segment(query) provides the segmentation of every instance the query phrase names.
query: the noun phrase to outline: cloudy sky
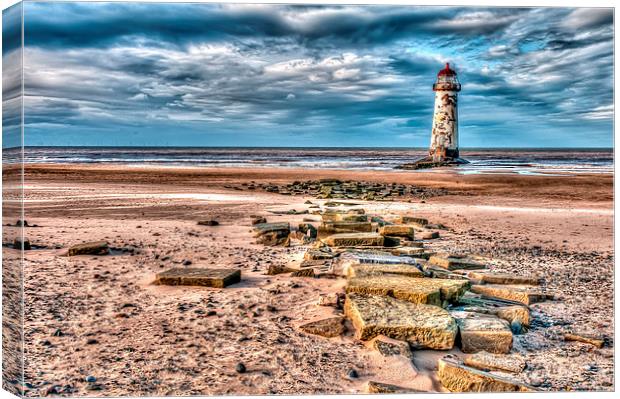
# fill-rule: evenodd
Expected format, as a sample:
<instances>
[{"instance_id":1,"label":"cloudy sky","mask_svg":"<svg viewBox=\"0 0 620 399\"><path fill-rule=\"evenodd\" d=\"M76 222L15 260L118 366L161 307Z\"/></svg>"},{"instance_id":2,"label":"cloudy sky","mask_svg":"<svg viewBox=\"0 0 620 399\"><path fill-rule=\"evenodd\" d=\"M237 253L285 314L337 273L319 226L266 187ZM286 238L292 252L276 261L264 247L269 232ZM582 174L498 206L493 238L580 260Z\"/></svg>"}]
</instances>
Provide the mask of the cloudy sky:
<instances>
[{"instance_id":1,"label":"cloudy sky","mask_svg":"<svg viewBox=\"0 0 620 399\"><path fill-rule=\"evenodd\" d=\"M25 3L25 48L24 52L26 145L363 146L416 147L429 145L433 102L432 83L445 62L454 64L463 86L459 99L460 147L601 147L613 145L613 14L611 9L406 7L402 6L317 6L145 3ZM3 58L7 66L20 52L5 39Z\"/></svg>"}]
</instances>

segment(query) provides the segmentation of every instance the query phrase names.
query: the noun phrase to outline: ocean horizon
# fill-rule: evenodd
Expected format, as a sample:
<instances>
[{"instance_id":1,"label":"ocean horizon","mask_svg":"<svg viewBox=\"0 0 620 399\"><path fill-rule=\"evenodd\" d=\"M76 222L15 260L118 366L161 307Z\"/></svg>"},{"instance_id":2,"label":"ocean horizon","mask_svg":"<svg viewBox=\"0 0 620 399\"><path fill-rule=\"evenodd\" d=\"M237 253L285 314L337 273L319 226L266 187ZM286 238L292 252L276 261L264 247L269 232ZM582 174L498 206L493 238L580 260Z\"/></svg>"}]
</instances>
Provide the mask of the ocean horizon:
<instances>
[{"instance_id":1,"label":"ocean horizon","mask_svg":"<svg viewBox=\"0 0 620 399\"><path fill-rule=\"evenodd\" d=\"M60 164L124 164L129 166L186 167L227 167L296 168L393 171L398 166L427 156L428 148L414 147L405 148L399 147L175 147L153 146L138 147L54 146L24 146L24 163L29 164L45 163ZM460 155L471 163L457 168L457 172L462 174L493 173L542 174L613 173L613 148L463 148ZM8 156L16 150L5 150Z\"/></svg>"}]
</instances>

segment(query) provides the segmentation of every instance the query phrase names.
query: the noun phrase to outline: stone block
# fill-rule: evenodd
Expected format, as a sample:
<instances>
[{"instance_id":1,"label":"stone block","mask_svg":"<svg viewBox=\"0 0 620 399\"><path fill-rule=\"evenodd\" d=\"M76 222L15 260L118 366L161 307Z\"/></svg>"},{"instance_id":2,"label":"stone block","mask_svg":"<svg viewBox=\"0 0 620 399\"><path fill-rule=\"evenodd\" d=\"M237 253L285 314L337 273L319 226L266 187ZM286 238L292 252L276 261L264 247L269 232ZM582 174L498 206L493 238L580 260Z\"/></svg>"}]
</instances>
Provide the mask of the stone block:
<instances>
[{"instance_id":1,"label":"stone block","mask_svg":"<svg viewBox=\"0 0 620 399\"><path fill-rule=\"evenodd\" d=\"M467 356L464 361L465 365L476 368L483 371L494 370L515 373L520 373L525 369L526 365L524 358L519 355L504 355L485 352L480 352Z\"/></svg>"},{"instance_id":2,"label":"stone block","mask_svg":"<svg viewBox=\"0 0 620 399\"><path fill-rule=\"evenodd\" d=\"M372 340L372 347L376 350L382 355L386 357L393 356L402 356L411 359L413 358L413 354L410 347L409 343L399 340L397 340L381 335Z\"/></svg>"},{"instance_id":3,"label":"stone block","mask_svg":"<svg viewBox=\"0 0 620 399\"><path fill-rule=\"evenodd\" d=\"M405 225L386 225L380 228L379 233L384 236L388 236L401 237L407 238L413 240L414 238L415 229L411 226Z\"/></svg>"},{"instance_id":4,"label":"stone block","mask_svg":"<svg viewBox=\"0 0 620 399\"><path fill-rule=\"evenodd\" d=\"M344 333L345 329L344 324L344 317L337 316L310 322L302 325L298 328L303 331L310 334L317 335L330 338L338 336Z\"/></svg>"},{"instance_id":5,"label":"stone block","mask_svg":"<svg viewBox=\"0 0 620 399\"><path fill-rule=\"evenodd\" d=\"M400 275L412 277L424 277L424 273L418 269L415 265L407 264L379 264L376 263L372 264L351 264L346 269L346 274L348 278L382 275Z\"/></svg>"},{"instance_id":6,"label":"stone block","mask_svg":"<svg viewBox=\"0 0 620 399\"><path fill-rule=\"evenodd\" d=\"M415 303L427 304L444 307L451 303L456 303L459 299L469 287L469 282L465 280L433 279L429 278L421 278L393 275L379 275L373 276L359 277L350 279L346 288L346 293L356 293L387 296Z\"/></svg>"},{"instance_id":7,"label":"stone block","mask_svg":"<svg viewBox=\"0 0 620 399\"><path fill-rule=\"evenodd\" d=\"M425 249L424 248L414 247L399 247L401 248L396 248L392 250L391 251L392 254L398 256L413 256L425 253Z\"/></svg>"},{"instance_id":8,"label":"stone block","mask_svg":"<svg viewBox=\"0 0 620 399\"><path fill-rule=\"evenodd\" d=\"M364 233L368 233L373 231L371 222L327 222L321 224L318 229L318 237L321 238L331 235L335 234L348 233L355 233L359 232Z\"/></svg>"},{"instance_id":9,"label":"stone block","mask_svg":"<svg viewBox=\"0 0 620 399\"><path fill-rule=\"evenodd\" d=\"M403 387L391 384L378 382L371 380L367 382L366 389L366 393L375 394L402 394L418 392L424 392L415 389Z\"/></svg>"},{"instance_id":10,"label":"stone block","mask_svg":"<svg viewBox=\"0 0 620 399\"><path fill-rule=\"evenodd\" d=\"M308 268L303 268L292 272L290 275L292 277L315 277L315 273L314 268L310 267L306 267Z\"/></svg>"},{"instance_id":11,"label":"stone block","mask_svg":"<svg viewBox=\"0 0 620 399\"><path fill-rule=\"evenodd\" d=\"M296 271L296 269L291 268L281 265L271 264L268 268L266 275L274 275L287 273L291 273Z\"/></svg>"},{"instance_id":12,"label":"stone block","mask_svg":"<svg viewBox=\"0 0 620 399\"><path fill-rule=\"evenodd\" d=\"M326 260L331 259L335 257L335 254L332 253L321 249L314 249L310 248L312 249L308 249L304 255L304 260L310 261L313 260Z\"/></svg>"},{"instance_id":13,"label":"stone block","mask_svg":"<svg viewBox=\"0 0 620 399\"><path fill-rule=\"evenodd\" d=\"M480 294L487 297L496 298L517 302L528 306L532 304L553 298L553 296L544 292L537 287L517 285L473 285L471 291L474 293Z\"/></svg>"},{"instance_id":14,"label":"stone block","mask_svg":"<svg viewBox=\"0 0 620 399\"><path fill-rule=\"evenodd\" d=\"M422 227L428 224L429 223L427 219L423 218L408 216L402 216L396 219L396 223L403 224L410 224Z\"/></svg>"},{"instance_id":15,"label":"stone block","mask_svg":"<svg viewBox=\"0 0 620 399\"><path fill-rule=\"evenodd\" d=\"M345 303L345 315L350 318L356 330L356 338L363 340L369 340L379 335L384 335L391 338L408 342L414 348L425 348L441 350L450 350L453 346L457 331L456 323L447 311L437 306L410 303L389 297L354 294L348 294Z\"/></svg>"},{"instance_id":16,"label":"stone block","mask_svg":"<svg viewBox=\"0 0 620 399\"><path fill-rule=\"evenodd\" d=\"M486 269L485 265L479 262L473 260L466 257L460 257L449 255L434 255L429 258L429 262L436 265L449 270L453 270L462 269L466 270L477 269Z\"/></svg>"},{"instance_id":17,"label":"stone block","mask_svg":"<svg viewBox=\"0 0 620 399\"><path fill-rule=\"evenodd\" d=\"M344 233L342 234L336 234L326 237L323 241L328 245L334 247L344 247L383 246L384 242L384 237L376 233Z\"/></svg>"},{"instance_id":18,"label":"stone block","mask_svg":"<svg viewBox=\"0 0 620 399\"><path fill-rule=\"evenodd\" d=\"M95 242L90 242L79 244L73 246L68 249L68 256L85 255L105 255L109 253L109 247L107 241L97 241Z\"/></svg>"},{"instance_id":19,"label":"stone block","mask_svg":"<svg viewBox=\"0 0 620 399\"><path fill-rule=\"evenodd\" d=\"M240 282L241 278L241 271L238 269L223 269L201 268L175 268L156 274L155 284L164 285L200 286L207 287L222 288Z\"/></svg>"},{"instance_id":20,"label":"stone block","mask_svg":"<svg viewBox=\"0 0 620 399\"><path fill-rule=\"evenodd\" d=\"M459 328L460 343L462 352L467 353L474 353L482 351L498 354L502 354L509 353L512 347L513 337L509 322L492 315L461 311L454 311L450 313L455 319Z\"/></svg>"},{"instance_id":21,"label":"stone block","mask_svg":"<svg viewBox=\"0 0 620 399\"><path fill-rule=\"evenodd\" d=\"M590 334L574 333L566 333L564 336L565 341L573 341L585 343L592 345L598 348L602 348L605 342L603 337L598 337Z\"/></svg>"},{"instance_id":22,"label":"stone block","mask_svg":"<svg viewBox=\"0 0 620 399\"><path fill-rule=\"evenodd\" d=\"M290 236L290 227L289 223L277 222L279 223L262 223L253 225L254 235L257 239L257 243L268 246L277 246L279 245L288 246L290 241L289 234Z\"/></svg>"},{"instance_id":23,"label":"stone block","mask_svg":"<svg viewBox=\"0 0 620 399\"><path fill-rule=\"evenodd\" d=\"M468 292L463 295L459 301L460 306L458 310L473 311L479 313L484 313L494 315L507 321L512 325L517 324L527 328L530 324L530 317L528 307L514 302L506 302L502 300L497 300L490 298L486 298L472 292Z\"/></svg>"},{"instance_id":24,"label":"stone block","mask_svg":"<svg viewBox=\"0 0 620 399\"><path fill-rule=\"evenodd\" d=\"M536 390L516 380L497 375L467 366L462 362L448 357L438 360L438 370L437 375L440 382L444 388L451 392L528 392Z\"/></svg>"},{"instance_id":25,"label":"stone block","mask_svg":"<svg viewBox=\"0 0 620 399\"><path fill-rule=\"evenodd\" d=\"M428 240L441 238L439 232L433 231L423 231L418 234L418 237L423 240Z\"/></svg>"},{"instance_id":26,"label":"stone block","mask_svg":"<svg viewBox=\"0 0 620 399\"><path fill-rule=\"evenodd\" d=\"M477 272L471 272L468 277L488 284L513 285L518 284L535 285L539 285L541 281L540 277L530 276L521 276L513 274L507 273L478 272Z\"/></svg>"}]
</instances>

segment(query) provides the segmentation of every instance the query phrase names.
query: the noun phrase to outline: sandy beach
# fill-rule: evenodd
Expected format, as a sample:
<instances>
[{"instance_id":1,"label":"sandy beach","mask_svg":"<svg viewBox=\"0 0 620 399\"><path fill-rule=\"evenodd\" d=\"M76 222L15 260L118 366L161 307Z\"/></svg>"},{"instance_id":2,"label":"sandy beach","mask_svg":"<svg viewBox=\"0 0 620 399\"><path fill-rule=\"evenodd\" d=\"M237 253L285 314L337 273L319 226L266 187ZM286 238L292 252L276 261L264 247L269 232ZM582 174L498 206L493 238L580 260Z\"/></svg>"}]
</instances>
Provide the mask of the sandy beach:
<instances>
[{"instance_id":1,"label":"sandy beach","mask_svg":"<svg viewBox=\"0 0 620 399\"><path fill-rule=\"evenodd\" d=\"M355 328L347 321L345 333L332 339L304 333L298 328L303 323L342 313L341 308L316 305L321 295L343 292L346 278L310 278L265 274L270 265L298 266L310 245L293 240L289 247L260 245L252 235L250 215L262 215L270 222L289 222L294 227L306 219L318 226L319 214L276 214L287 210L306 211L312 205L323 207L328 200L246 188L260 183L279 185L324 178L412 185L428 191L428 195L381 201L353 201L368 214L390 220L405 214L428 219L431 223L445 225L438 239L424 241L424 246L432 251L465 252L482 259L491 271L544 277L546 290L555 294L556 299L531 305L531 325L528 333L514 336L512 351L525 359L528 367L514 378L542 390L613 390L613 175L524 176L509 174L458 175L447 169L430 172L395 172L289 169L127 167L122 165L58 165L34 164L25 167L27 236L34 249L25 252L25 394L29 396L62 395L84 396L362 393L369 380L397 385L413 391L445 392L436 377L437 360L448 353L464 356L457 347L449 351L414 350L412 362L382 356L354 337ZM157 272L190 265L194 267L240 268L241 282L223 289L152 285ZM99 240L108 241L112 252L106 256L63 256L70 245ZM564 341L564 333L575 329L606 337L605 347ZM5 227L4 252L12 254L11 240ZM197 226L199 220L218 220L219 226ZM242 374L235 370L240 362L248 369ZM17 221L4 219L5 226Z\"/></svg>"}]
</instances>

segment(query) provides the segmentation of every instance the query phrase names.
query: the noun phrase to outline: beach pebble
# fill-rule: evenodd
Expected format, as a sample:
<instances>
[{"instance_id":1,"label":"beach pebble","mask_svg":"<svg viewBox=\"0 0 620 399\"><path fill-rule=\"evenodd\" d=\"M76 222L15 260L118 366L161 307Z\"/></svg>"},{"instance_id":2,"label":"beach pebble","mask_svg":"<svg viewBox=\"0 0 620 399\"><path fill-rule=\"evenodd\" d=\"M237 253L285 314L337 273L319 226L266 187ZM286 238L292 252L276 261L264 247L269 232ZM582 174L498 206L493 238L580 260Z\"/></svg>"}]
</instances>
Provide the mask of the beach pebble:
<instances>
[{"instance_id":1,"label":"beach pebble","mask_svg":"<svg viewBox=\"0 0 620 399\"><path fill-rule=\"evenodd\" d=\"M354 369L350 369L347 374L347 378L352 379L357 379L359 376L358 372Z\"/></svg>"},{"instance_id":2,"label":"beach pebble","mask_svg":"<svg viewBox=\"0 0 620 399\"><path fill-rule=\"evenodd\" d=\"M245 373L246 371L246 366L242 363L241 362L236 365L235 369L237 373Z\"/></svg>"},{"instance_id":3,"label":"beach pebble","mask_svg":"<svg viewBox=\"0 0 620 399\"><path fill-rule=\"evenodd\" d=\"M91 375L90 375L85 378L85 381L89 383L93 383L97 381L96 377L95 377Z\"/></svg>"}]
</instances>

